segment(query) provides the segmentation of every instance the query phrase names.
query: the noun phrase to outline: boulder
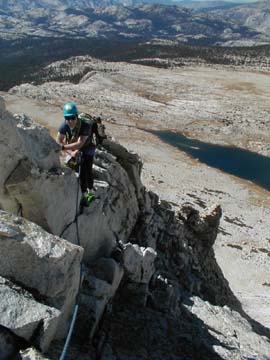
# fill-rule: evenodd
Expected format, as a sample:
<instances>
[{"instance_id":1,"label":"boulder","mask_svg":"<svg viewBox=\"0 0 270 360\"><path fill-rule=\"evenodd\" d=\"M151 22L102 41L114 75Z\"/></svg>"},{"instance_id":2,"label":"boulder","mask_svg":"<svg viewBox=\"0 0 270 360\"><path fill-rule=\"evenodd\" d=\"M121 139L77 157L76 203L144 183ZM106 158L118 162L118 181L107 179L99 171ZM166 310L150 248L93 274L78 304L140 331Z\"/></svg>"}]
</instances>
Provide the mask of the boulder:
<instances>
[{"instance_id":1,"label":"boulder","mask_svg":"<svg viewBox=\"0 0 270 360\"><path fill-rule=\"evenodd\" d=\"M149 293L149 283L152 276L155 270L154 261L157 255L157 254L152 248L148 247L149 248L140 247L136 244L127 243L121 245L122 249L120 260L125 272L125 282L121 289L121 295L123 299L128 299L128 301L136 306L144 307L146 304Z\"/></svg>"},{"instance_id":2,"label":"boulder","mask_svg":"<svg viewBox=\"0 0 270 360\"><path fill-rule=\"evenodd\" d=\"M80 296L80 303L78 323L82 323L82 331L86 337L93 337L97 326L108 304L115 294L123 277L124 271L112 258L100 258L91 268L84 271L84 279L82 284L82 288Z\"/></svg>"},{"instance_id":3,"label":"boulder","mask_svg":"<svg viewBox=\"0 0 270 360\"><path fill-rule=\"evenodd\" d=\"M0 245L1 249L0 258L0 275L21 284L28 289L36 296L41 297L49 306L53 306L61 311L57 332L57 336L65 336L68 327L69 319L72 314L76 296L78 290L80 277L80 264L83 254L83 249L55 236L48 233L39 226L24 219L10 214L0 210Z\"/></svg>"},{"instance_id":4,"label":"boulder","mask_svg":"<svg viewBox=\"0 0 270 360\"><path fill-rule=\"evenodd\" d=\"M20 352L20 359L23 360L50 360L52 359L42 354L36 349L32 347L30 348L28 348Z\"/></svg>"},{"instance_id":5,"label":"boulder","mask_svg":"<svg viewBox=\"0 0 270 360\"><path fill-rule=\"evenodd\" d=\"M18 336L28 341L30 341L43 351L46 351L55 335L60 314L60 311L36 301L30 293L6 279L0 277L0 295L1 299L0 306L0 324Z\"/></svg>"},{"instance_id":6,"label":"boulder","mask_svg":"<svg viewBox=\"0 0 270 360\"><path fill-rule=\"evenodd\" d=\"M159 274L155 274L152 279L150 284L151 296L151 306L155 309L167 313L172 313L175 315L179 309L179 305L181 301L181 293L179 284L175 282L174 283L168 279L163 277Z\"/></svg>"},{"instance_id":7,"label":"boulder","mask_svg":"<svg viewBox=\"0 0 270 360\"><path fill-rule=\"evenodd\" d=\"M74 220L76 213L76 207L78 184L75 176L70 169L63 169L63 171L47 171L36 168L29 160L25 159L20 161L5 183L5 187L10 197L15 200L20 212L22 216L38 224L48 231L55 234L60 234L63 229Z\"/></svg>"},{"instance_id":8,"label":"boulder","mask_svg":"<svg viewBox=\"0 0 270 360\"><path fill-rule=\"evenodd\" d=\"M5 105L3 99L0 97L0 149L1 153L0 166L0 206L8 211L17 211L17 205L16 200L6 193L5 183L22 159L28 159L35 167L47 170L60 166L59 157L57 153L59 147L49 134L49 130L37 124L33 123L30 119L25 116L13 116L5 110Z\"/></svg>"},{"instance_id":9,"label":"boulder","mask_svg":"<svg viewBox=\"0 0 270 360\"><path fill-rule=\"evenodd\" d=\"M144 284L148 284L155 270L154 262L157 254L151 247L146 248L140 247L136 244L128 243L124 245L123 254L123 266L128 277L132 282L140 283Z\"/></svg>"},{"instance_id":10,"label":"boulder","mask_svg":"<svg viewBox=\"0 0 270 360\"><path fill-rule=\"evenodd\" d=\"M186 218L185 224L189 232L193 233L193 237L189 236L189 241L190 245L196 247L196 251L200 251L202 256L207 256L208 251L211 249L215 241L218 232L218 228L222 212L220 205L213 205L210 207L205 209L201 213L191 207L185 208Z\"/></svg>"},{"instance_id":11,"label":"boulder","mask_svg":"<svg viewBox=\"0 0 270 360\"><path fill-rule=\"evenodd\" d=\"M15 213L20 213L26 218L38 224L54 234L59 234L65 226L75 219L76 211L76 197L77 181L75 175L69 169L61 170L60 166L59 151L59 147L50 135L49 130L35 123L30 119L24 115L12 115L5 110L5 106L1 97L0 99L0 149L2 155L0 161L0 207L7 211Z\"/></svg>"}]
</instances>

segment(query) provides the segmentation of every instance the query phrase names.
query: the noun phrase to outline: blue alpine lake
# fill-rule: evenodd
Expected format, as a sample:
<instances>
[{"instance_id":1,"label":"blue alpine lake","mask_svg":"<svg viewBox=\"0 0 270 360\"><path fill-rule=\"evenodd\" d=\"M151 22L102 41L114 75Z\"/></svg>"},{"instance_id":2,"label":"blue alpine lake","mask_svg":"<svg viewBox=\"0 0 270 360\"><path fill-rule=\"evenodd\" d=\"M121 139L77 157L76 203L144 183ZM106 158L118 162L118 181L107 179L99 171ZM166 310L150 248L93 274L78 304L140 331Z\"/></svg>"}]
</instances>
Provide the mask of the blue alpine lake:
<instances>
[{"instance_id":1,"label":"blue alpine lake","mask_svg":"<svg viewBox=\"0 0 270 360\"><path fill-rule=\"evenodd\" d=\"M234 175L240 178L251 181L256 184L270 191L270 158L262 155L235 147L224 146L207 143L194 139L190 139L179 133L167 131L149 131L154 135L158 136L163 141L175 147L197 159L201 162L230 174Z\"/></svg>"}]
</instances>

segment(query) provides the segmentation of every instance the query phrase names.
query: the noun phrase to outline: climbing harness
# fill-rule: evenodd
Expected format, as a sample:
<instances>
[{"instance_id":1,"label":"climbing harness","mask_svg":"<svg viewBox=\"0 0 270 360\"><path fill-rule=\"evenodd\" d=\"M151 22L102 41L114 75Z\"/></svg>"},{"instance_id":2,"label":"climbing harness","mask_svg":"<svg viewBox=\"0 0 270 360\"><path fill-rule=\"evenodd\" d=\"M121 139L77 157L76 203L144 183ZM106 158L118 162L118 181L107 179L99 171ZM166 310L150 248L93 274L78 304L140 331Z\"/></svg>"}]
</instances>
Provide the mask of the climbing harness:
<instances>
[{"instance_id":1,"label":"climbing harness","mask_svg":"<svg viewBox=\"0 0 270 360\"><path fill-rule=\"evenodd\" d=\"M74 129L72 129L68 127L68 130L66 134L66 143L71 143L76 141L79 135L79 134L81 127L81 121L79 118L79 123L76 125Z\"/></svg>"}]
</instances>

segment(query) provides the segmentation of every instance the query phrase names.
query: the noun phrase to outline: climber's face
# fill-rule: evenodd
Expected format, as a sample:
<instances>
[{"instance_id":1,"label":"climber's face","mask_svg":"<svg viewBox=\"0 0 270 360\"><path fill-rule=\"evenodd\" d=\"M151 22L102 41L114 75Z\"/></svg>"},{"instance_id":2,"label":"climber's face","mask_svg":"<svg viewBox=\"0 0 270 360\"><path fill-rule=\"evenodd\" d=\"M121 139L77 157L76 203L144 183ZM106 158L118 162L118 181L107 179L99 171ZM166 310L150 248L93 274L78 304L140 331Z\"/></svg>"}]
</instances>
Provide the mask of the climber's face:
<instances>
[{"instance_id":1,"label":"climber's face","mask_svg":"<svg viewBox=\"0 0 270 360\"><path fill-rule=\"evenodd\" d=\"M77 117L75 116L66 116L65 119L68 125L71 129L75 128L75 127L77 123Z\"/></svg>"}]
</instances>

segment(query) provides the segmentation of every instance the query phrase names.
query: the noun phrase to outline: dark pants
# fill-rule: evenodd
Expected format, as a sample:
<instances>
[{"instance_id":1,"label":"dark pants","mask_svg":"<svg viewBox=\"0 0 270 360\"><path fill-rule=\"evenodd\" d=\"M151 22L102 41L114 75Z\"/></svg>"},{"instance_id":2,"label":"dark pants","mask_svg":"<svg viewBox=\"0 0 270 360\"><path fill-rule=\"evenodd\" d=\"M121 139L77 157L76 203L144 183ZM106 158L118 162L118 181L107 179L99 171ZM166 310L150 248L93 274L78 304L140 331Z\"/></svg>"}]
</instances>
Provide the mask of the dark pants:
<instances>
[{"instance_id":1,"label":"dark pants","mask_svg":"<svg viewBox=\"0 0 270 360\"><path fill-rule=\"evenodd\" d=\"M93 177L93 168L92 170L93 164L93 156L91 155L87 155L83 154L82 157L81 169L80 176L80 182L81 190L82 192L86 192L87 188L92 189L93 187L94 180Z\"/></svg>"}]
</instances>

